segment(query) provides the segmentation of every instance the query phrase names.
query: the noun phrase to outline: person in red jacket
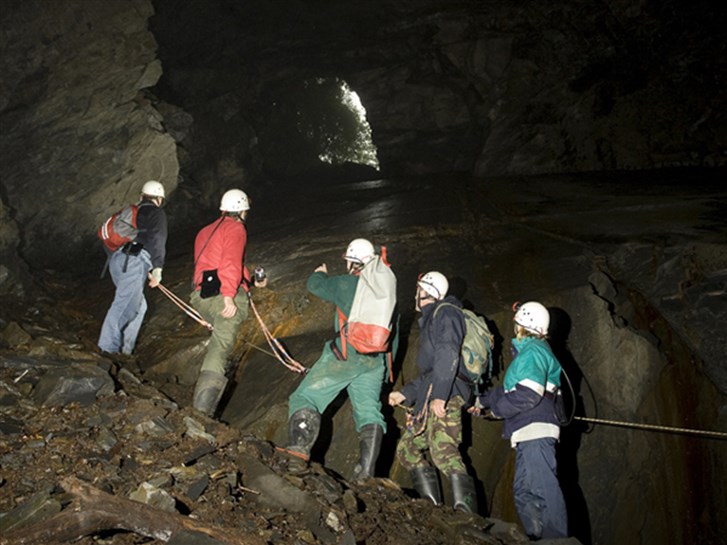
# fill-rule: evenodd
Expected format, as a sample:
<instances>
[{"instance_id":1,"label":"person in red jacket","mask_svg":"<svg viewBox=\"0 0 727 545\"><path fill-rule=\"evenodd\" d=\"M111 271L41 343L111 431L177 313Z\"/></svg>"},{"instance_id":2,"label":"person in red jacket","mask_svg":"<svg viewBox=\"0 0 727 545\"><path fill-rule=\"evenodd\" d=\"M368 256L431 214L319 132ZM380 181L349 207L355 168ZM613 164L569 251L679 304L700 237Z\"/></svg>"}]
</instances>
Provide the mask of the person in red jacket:
<instances>
[{"instance_id":1,"label":"person in red jacket","mask_svg":"<svg viewBox=\"0 0 727 545\"><path fill-rule=\"evenodd\" d=\"M226 377L227 359L233 348L238 329L248 315L247 288L252 283L250 274L244 263L247 238L245 221L251 205L247 195L239 189L231 189L222 196L220 207L221 213L220 218L201 229L195 238L195 252L194 289L190 298L191 303L214 328L198 378L193 397L193 407L207 416L213 417L228 381ZM256 287L266 287L266 279L254 283Z\"/></svg>"}]
</instances>

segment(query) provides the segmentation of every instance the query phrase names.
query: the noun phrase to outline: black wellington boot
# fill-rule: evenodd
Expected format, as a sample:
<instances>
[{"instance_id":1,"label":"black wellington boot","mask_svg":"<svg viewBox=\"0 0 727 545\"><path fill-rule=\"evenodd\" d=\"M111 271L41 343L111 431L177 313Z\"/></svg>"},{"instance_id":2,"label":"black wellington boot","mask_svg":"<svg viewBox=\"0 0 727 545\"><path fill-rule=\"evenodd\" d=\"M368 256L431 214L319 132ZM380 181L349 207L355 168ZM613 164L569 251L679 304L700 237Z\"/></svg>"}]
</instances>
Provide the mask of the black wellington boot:
<instances>
[{"instance_id":1,"label":"black wellington boot","mask_svg":"<svg viewBox=\"0 0 727 545\"><path fill-rule=\"evenodd\" d=\"M449 477L452 493L453 509L460 510L469 513L477 513L477 499L474 481L472 477L466 474L451 474Z\"/></svg>"},{"instance_id":2,"label":"black wellington boot","mask_svg":"<svg viewBox=\"0 0 727 545\"><path fill-rule=\"evenodd\" d=\"M438 478L438 473L435 467L428 466L412 469L411 475L413 486L421 498L429 499L436 505L442 505L442 494Z\"/></svg>"},{"instance_id":3,"label":"black wellington boot","mask_svg":"<svg viewBox=\"0 0 727 545\"><path fill-rule=\"evenodd\" d=\"M359 434L360 440L360 458L354 469L353 479L357 481L366 479L374 476L376 462L381 448L383 433L382 427L377 424L369 424L362 427Z\"/></svg>"},{"instance_id":4,"label":"black wellington boot","mask_svg":"<svg viewBox=\"0 0 727 545\"><path fill-rule=\"evenodd\" d=\"M291 473L300 473L307 470L311 450L319 434L321 421L321 415L313 409L308 408L304 408L297 411L291 415L288 425L289 443L287 450L292 454L288 467Z\"/></svg>"},{"instance_id":5,"label":"black wellington boot","mask_svg":"<svg viewBox=\"0 0 727 545\"><path fill-rule=\"evenodd\" d=\"M228 381L224 375L210 371L201 371L198 378L193 396L193 408L211 418L217 410L217 406L222 396Z\"/></svg>"}]
</instances>

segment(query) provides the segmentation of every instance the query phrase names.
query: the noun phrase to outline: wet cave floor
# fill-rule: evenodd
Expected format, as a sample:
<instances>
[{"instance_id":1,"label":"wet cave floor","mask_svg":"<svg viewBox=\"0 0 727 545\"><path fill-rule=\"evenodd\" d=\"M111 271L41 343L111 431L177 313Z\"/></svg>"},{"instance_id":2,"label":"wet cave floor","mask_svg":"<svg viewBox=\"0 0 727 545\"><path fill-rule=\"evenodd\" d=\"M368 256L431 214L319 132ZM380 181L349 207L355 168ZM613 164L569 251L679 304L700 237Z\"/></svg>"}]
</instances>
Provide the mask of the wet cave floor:
<instances>
[{"instance_id":1,"label":"wet cave floor","mask_svg":"<svg viewBox=\"0 0 727 545\"><path fill-rule=\"evenodd\" d=\"M516 543L524 537L513 526L497 526L495 534L484 532L493 522L432 508L424 502L413 501L396 485L397 473L379 463L379 473L395 480L358 486L344 481L357 454L357 439L331 431L314 471L302 481L283 477L286 469L271 445L284 440L285 404L300 379L274 361L253 316L244 323L233 356L231 384L219 422L201 418L188 408L207 333L157 291L146 290L149 308L134 357L109 359L99 355L94 343L113 292L110 278L97 278L104 261L100 254L89 259L88 274L69 277L60 270L39 272L31 302L6 297L2 304L0 350L2 432L0 436L0 514L10 511L44 491L50 495L64 478L72 475L124 496L148 480L173 492L179 511L207 524L242 529L271 543L454 543L467 540L467 532L483 532L482 543ZM404 341L416 324L412 301L417 273L440 269L478 310L497 319L502 339L509 336L507 317L512 301L541 298L588 282L588 275L625 248L650 248L652 253L702 246L715 247L710 274L722 269L727 236L727 196L718 173L695 171L554 176L483 181L456 178L370 181L278 191L267 186L255 192L249 222L248 264L264 266L271 280L268 289L253 291L253 299L266 324L304 365L313 364L332 329L332 308L305 293L305 279L320 262L327 262L332 273L344 272L341 253L352 238L365 237L386 248L398 279ZM32 390L39 372L32 362L41 362L44 370L71 364L95 363L112 375L116 393L91 403L45 408ZM194 234L202 225L188 225L174 216L175 196L166 204L173 223L163 284L187 301ZM274 477L280 490L304 490L300 505L266 504L251 484L258 476ZM109 531L77 543L162 543L132 532ZM674 299L701 279L687 273L673 288ZM215 436L215 450L204 454L205 433ZM338 421L351 418L343 400L336 408ZM386 414L391 428L402 415ZM382 459L392 462L391 452L382 452Z\"/></svg>"}]
</instances>

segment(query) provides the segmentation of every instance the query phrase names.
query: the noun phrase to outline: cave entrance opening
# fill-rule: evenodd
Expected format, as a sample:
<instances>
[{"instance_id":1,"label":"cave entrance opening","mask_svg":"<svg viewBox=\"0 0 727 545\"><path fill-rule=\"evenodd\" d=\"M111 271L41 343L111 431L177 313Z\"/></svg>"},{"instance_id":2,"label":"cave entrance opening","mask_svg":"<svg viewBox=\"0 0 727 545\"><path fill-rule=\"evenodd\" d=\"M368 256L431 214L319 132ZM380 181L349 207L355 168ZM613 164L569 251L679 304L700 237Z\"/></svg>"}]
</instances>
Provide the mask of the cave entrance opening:
<instances>
[{"instance_id":1,"label":"cave entrance opening","mask_svg":"<svg viewBox=\"0 0 727 545\"><path fill-rule=\"evenodd\" d=\"M333 167L349 164L364 166L379 171L379 164L371 128L366 118L366 111L357 93L342 79L335 77L325 78L311 78L294 82L286 81L269 92L269 109L264 118L263 128L259 133L268 170L287 176Z\"/></svg>"}]
</instances>

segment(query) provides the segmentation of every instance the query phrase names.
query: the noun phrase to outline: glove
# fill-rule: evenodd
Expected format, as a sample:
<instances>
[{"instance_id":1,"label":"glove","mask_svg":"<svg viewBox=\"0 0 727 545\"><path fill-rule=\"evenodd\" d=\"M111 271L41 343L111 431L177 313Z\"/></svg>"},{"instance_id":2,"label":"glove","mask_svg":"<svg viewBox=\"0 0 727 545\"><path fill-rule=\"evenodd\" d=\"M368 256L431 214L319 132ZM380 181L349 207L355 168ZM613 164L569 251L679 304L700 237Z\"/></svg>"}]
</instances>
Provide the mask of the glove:
<instances>
[{"instance_id":1,"label":"glove","mask_svg":"<svg viewBox=\"0 0 727 545\"><path fill-rule=\"evenodd\" d=\"M475 405L477 408L484 409L489 409L491 405L491 399L492 389L485 391L481 396L477 396Z\"/></svg>"},{"instance_id":2,"label":"glove","mask_svg":"<svg viewBox=\"0 0 727 545\"><path fill-rule=\"evenodd\" d=\"M151 271L151 276L157 281L155 282L161 283L162 277L162 268L156 267L158 268L153 268Z\"/></svg>"}]
</instances>

